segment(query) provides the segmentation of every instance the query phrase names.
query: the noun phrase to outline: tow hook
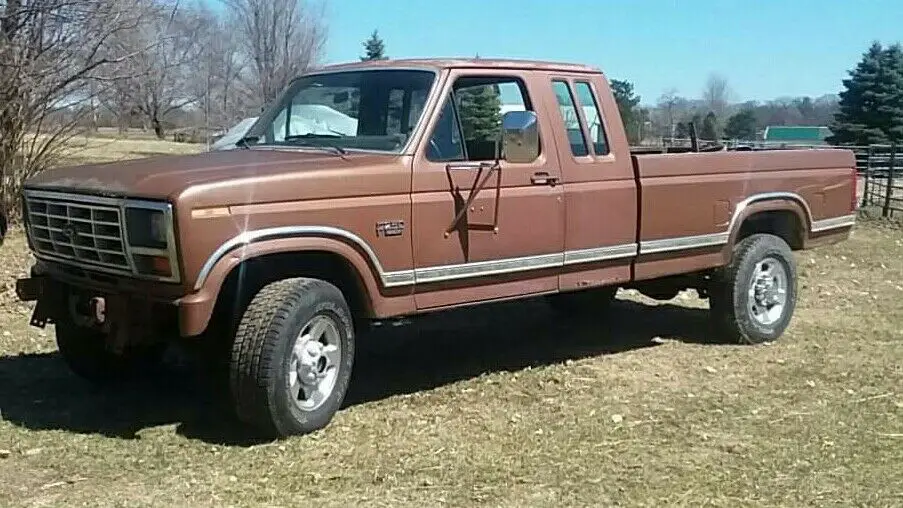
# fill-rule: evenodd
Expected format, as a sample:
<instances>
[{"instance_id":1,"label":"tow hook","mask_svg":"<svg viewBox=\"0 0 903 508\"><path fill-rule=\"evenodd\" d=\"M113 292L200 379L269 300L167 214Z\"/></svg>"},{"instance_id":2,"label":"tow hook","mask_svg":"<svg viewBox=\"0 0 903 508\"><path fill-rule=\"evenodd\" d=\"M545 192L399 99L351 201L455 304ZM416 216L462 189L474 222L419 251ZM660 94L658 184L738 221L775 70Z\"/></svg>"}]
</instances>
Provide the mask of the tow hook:
<instances>
[{"instance_id":1,"label":"tow hook","mask_svg":"<svg viewBox=\"0 0 903 508\"><path fill-rule=\"evenodd\" d=\"M90 313L95 325L103 325L106 318L106 307L105 298L101 297L92 297L89 302Z\"/></svg>"}]
</instances>

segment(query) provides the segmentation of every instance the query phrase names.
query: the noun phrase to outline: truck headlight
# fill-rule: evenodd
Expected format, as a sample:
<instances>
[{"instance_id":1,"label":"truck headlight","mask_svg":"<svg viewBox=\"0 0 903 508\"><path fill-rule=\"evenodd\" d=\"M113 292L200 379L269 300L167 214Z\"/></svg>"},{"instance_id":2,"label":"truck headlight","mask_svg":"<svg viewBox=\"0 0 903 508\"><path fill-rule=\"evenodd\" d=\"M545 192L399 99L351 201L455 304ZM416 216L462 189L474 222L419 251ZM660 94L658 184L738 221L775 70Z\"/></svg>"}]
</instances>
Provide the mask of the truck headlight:
<instances>
[{"instance_id":1,"label":"truck headlight","mask_svg":"<svg viewBox=\"0 0 903 508\"><path fill-rule=\"evenodd\" d=\"M134 201L126 201L124 209L128 248L134 270L139 275L159 280L178 281L179 277L176 255L172 210L170 205L157 202Z\"/></svg>"},{"instance_id":2,"label":"truck headlight","mask_svg":"<svg viewBox=\"0 0 903 508\"><path fill-rule=\"evenodd\" d=\"M160 210L156 210L140 208L126 208L126 220L129 246L156 249L167 249L168 227L165 214Z\"/></svg>"}]
</instances>

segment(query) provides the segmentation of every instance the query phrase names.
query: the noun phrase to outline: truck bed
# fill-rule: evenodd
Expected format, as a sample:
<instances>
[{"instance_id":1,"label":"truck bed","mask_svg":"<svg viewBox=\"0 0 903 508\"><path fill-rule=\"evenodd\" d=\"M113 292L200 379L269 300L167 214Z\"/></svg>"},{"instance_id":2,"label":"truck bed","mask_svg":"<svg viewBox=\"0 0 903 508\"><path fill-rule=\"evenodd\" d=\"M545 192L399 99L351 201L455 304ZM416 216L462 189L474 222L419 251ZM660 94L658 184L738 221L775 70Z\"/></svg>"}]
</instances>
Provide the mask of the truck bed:
<instances>
[{"instance_id":1,"label":"truck bed","mask_svg":"<svg viewBox=\"0 0 903 508\"><path fill-rule=\"evenodd\" d=\"M726 245L733 225L745 204L755 200L779 198L792 203L806 223L802 225L812 231L818 228L819 221L836 219L838 209L850 214L855 190L855 159L852 151L835 149L769 150L633 154L632 159L638 192L638 240L641 254L652 254L699 249L699 255L693 262L700 268L717 265L721 258L710 248ZM648 258L638 261L636 278L646 278L658 276L674 268L663 262L648 263Z\"/></svg>"}]
</instances>

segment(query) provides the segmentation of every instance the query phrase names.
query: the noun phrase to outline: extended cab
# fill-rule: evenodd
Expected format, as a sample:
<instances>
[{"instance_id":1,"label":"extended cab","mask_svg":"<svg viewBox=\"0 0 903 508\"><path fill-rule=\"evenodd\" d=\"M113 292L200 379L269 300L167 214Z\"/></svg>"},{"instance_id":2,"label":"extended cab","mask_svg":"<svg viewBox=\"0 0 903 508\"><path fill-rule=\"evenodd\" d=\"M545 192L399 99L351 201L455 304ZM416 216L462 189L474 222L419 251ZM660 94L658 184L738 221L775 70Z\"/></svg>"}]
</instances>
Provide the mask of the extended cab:
<instances>
[{"instance_id":1,"label":"extended cab","mask_svg":"<svg viewBox=\"0 0 903 508\"><path fill-rule=\"evenodd\" d=\"M603 309L619 287L631 287L662 300L690 287L709 299L717 331L732 340L749 343L777 340L789 323L798 293L793 251L844 240L855 223L855 161L851 151L838 149L768 150L687 149L631 151L608 81L599 70L579 65L478 59L377 61L327 67L296 78L233 150L50 170L28 180L23 198L28 240L37 260L30 277L18 281L19 298L36 301L32 324L55 323L58 348L74 372L93 380L109 380L130 372L137 361L159 356L159 338L176 334L189 341L224 345L230 392L238 417L277 437L325 427L343 401L353 365L356 339L369 323L459 306L542 295L562 311Z\"/></svg>"}]
</instances>

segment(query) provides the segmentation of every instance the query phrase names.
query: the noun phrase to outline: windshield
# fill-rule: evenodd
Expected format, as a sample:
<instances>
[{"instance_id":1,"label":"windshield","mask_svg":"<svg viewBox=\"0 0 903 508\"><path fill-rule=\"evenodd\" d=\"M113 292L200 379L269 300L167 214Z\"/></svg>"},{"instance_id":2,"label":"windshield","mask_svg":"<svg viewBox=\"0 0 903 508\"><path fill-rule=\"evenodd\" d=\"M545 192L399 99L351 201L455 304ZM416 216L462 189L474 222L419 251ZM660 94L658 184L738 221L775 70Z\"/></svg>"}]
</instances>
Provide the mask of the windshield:
<instances>
[{"instance_id":1,"label":"windshield","mask_svg":"<svg viewBox=\"0 0 903 508\"><path fill-rule=\"evenodd\" d=\"M292 82L280 101L266 111L248 132L249 143L283 146L336 147L344 150L370 150L400 152L420 119L428 93L435 79L435 73L430 71L385 69L381 70L350 71L304 76Z\"/></svg>"}]
</instances>

